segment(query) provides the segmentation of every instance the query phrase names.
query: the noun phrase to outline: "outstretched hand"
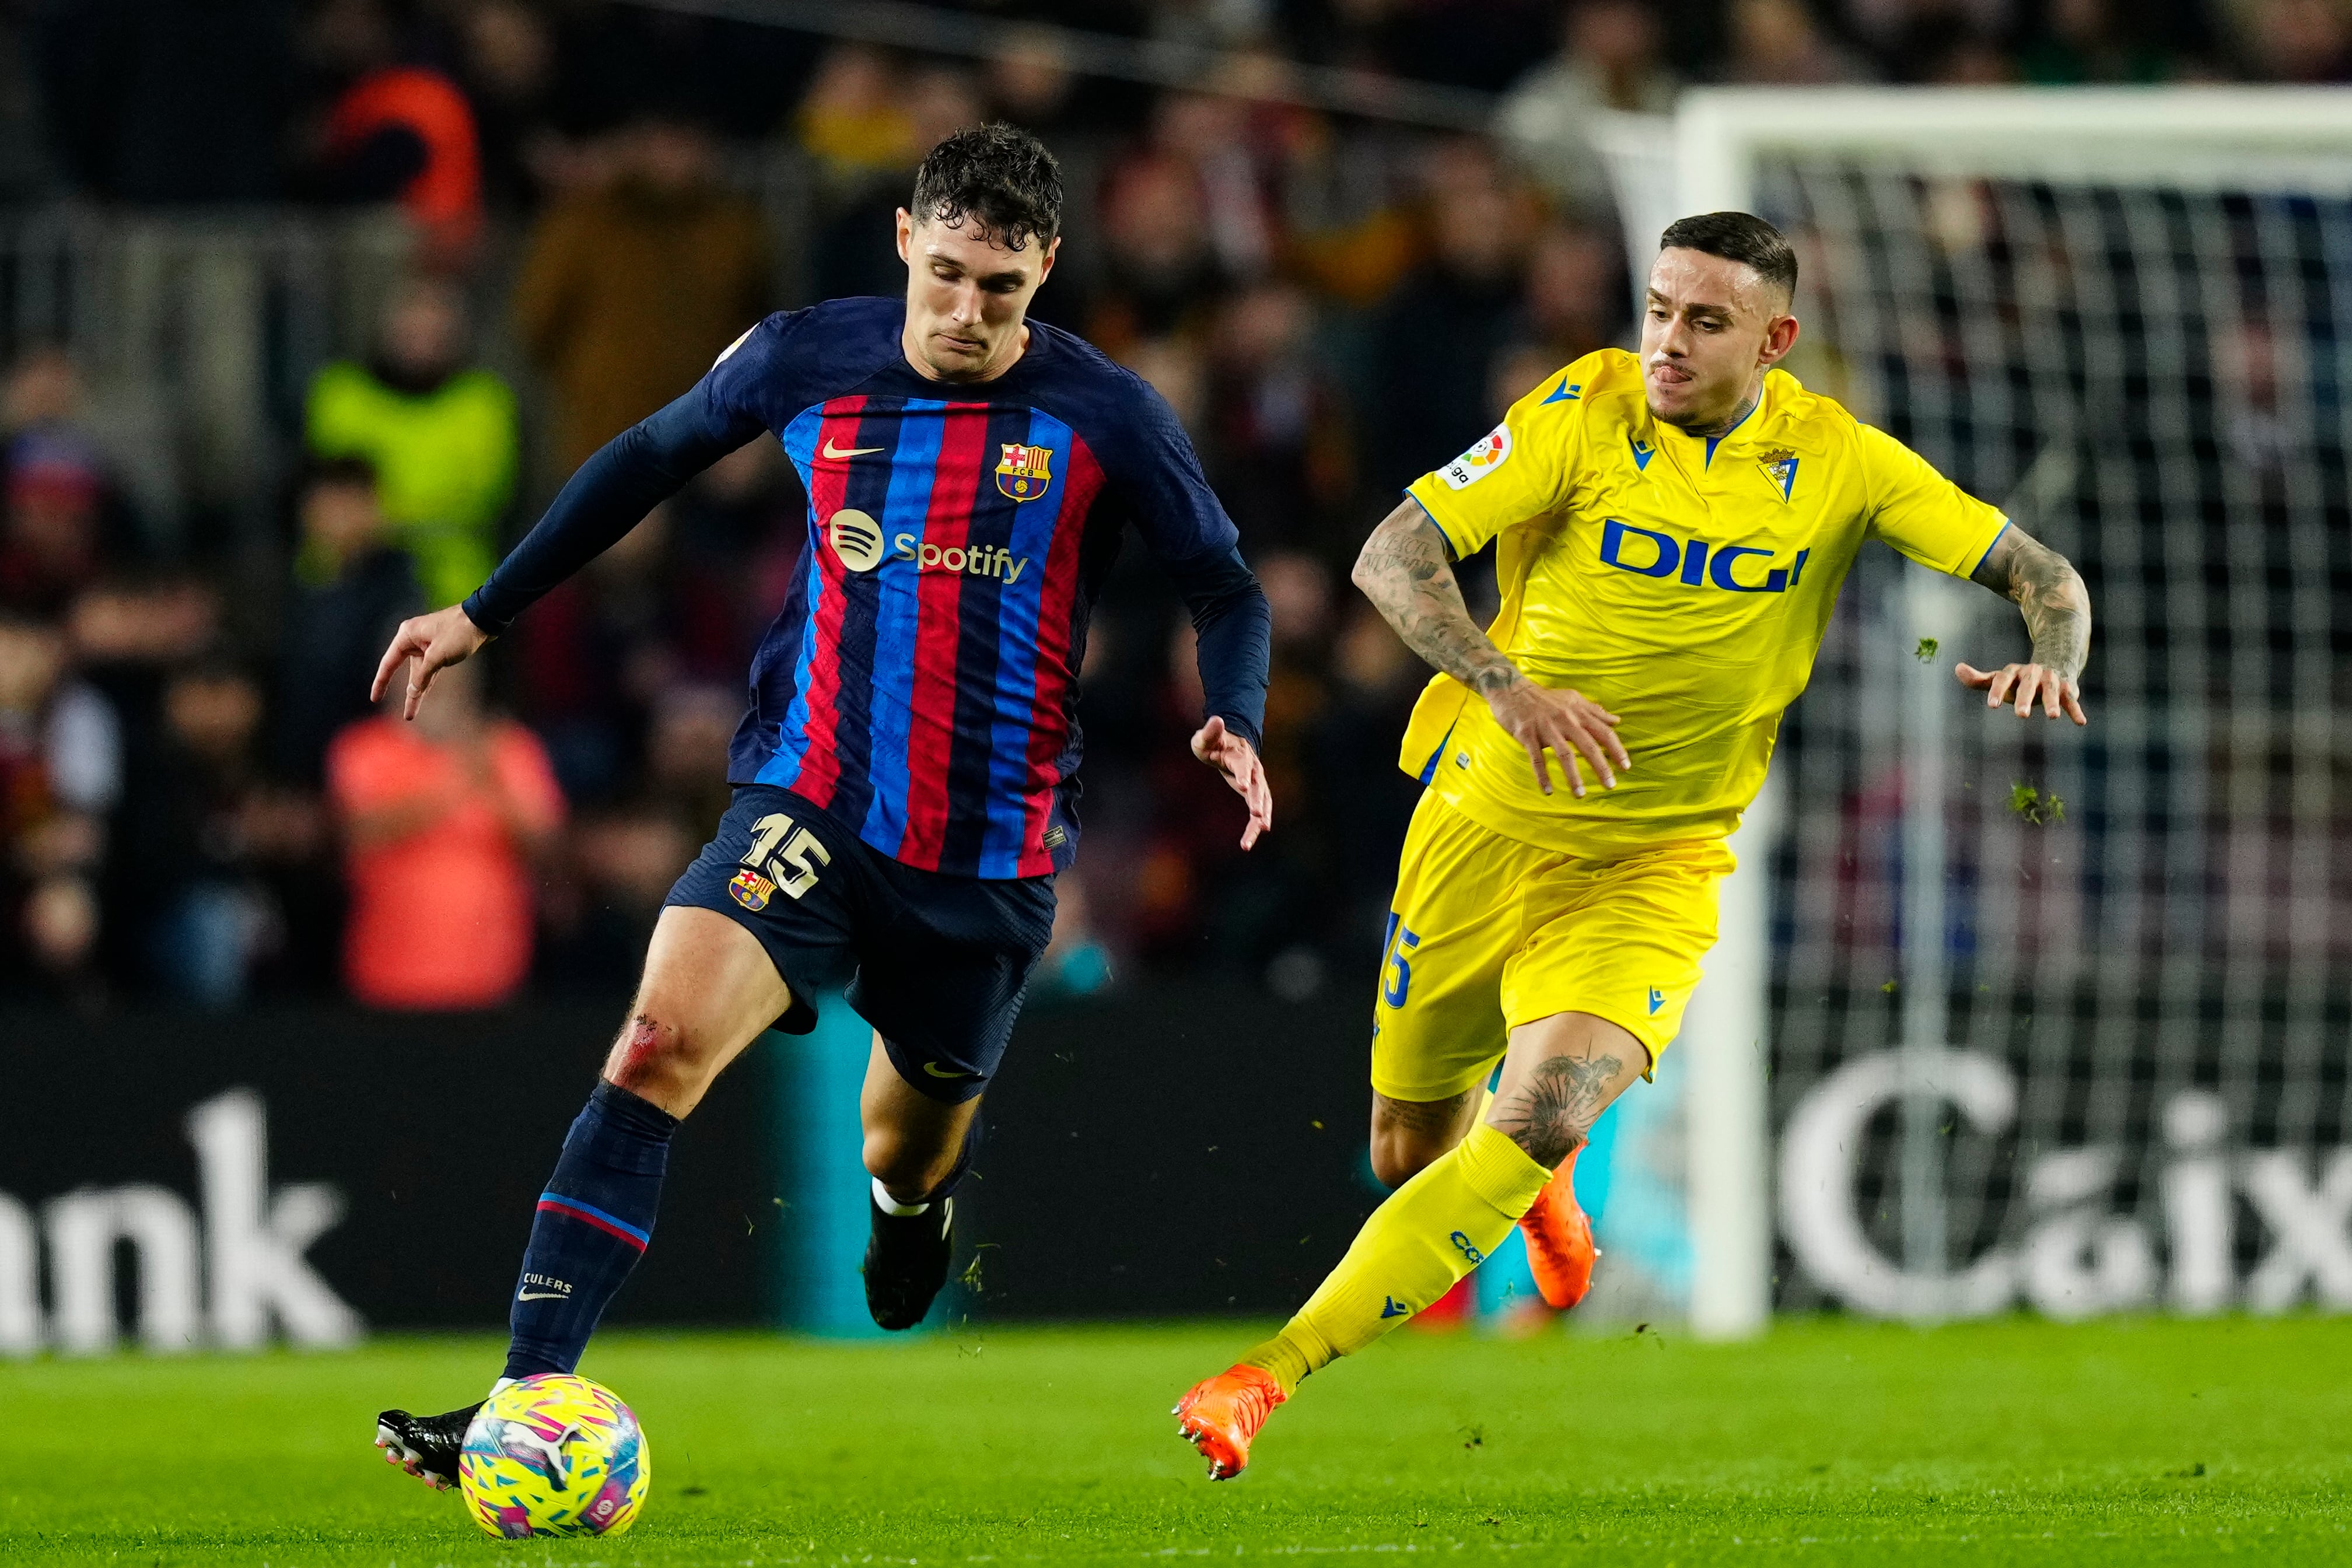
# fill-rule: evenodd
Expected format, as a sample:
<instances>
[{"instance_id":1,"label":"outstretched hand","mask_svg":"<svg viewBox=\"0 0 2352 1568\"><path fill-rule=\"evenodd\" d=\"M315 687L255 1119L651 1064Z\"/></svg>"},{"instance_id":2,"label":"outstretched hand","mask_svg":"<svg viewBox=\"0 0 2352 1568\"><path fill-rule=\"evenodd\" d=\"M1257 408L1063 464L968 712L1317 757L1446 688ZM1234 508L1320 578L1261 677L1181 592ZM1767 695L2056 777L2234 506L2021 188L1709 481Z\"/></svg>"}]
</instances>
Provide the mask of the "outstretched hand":
<instances>
[{"instance_id":1,"label":"outstretched hand","mask_svg":"<svg viewBox=\"0 0 2352 1568\"><path fill-rule=\"evenodd\" d=\"M1995 671L1979 670L1963 662L1955 667L1955 676L1965 688L1987 691L1987 707L1997 709L2013 699L2016 714L2020 719L2030 717L2038 700L2051 721L2058 720L2062 711L2078 726L2087 725L2086 716L2079 702L2079 682L2052 668L2036 663L2011 663Z\"/></svg>"},{"instance_id":2,"label":"outstretched hand","mask_svg":"<svg viewBox=\"0 0 2352 1568\"><path fill-rule=\"evenodd\" d=\"M1578 765L1579 757L1605 789L1615 789L1618 774L1630 771L1632 761L1615 729L1620 718L1572 689L1548 689L1514 673L1510 680L1486 699L1497 722L1526 748L1538 790L1548 795L1554 792L1545 752L1556 760L1574 797L1583 798L1587 790Z\"/></svg>"},{"instance_id":3,"label":"outstretched hand","mask_svg":"<svg viewBox=\"0 0 2352 1568\"><path fill-rule=\"evenodd\" d=\"M1272 805L1270 790L1260 757L1247 740L1229 731L1222 718L1212 715L1190 741L1194 757L1218 770L1232 788L1244 799L1250 816L1239 841L1244 851L1252 848L1261 835L1272 827Z\"/></svg>"},{"instance_id":4,"label":"outstretched hand","mask_svg":"<svg viewBox=\"0 0 2352 1568\"><path fill-rule=\"evenodd\" d=\"M409 618L401 624L381 661L370 690L371 702L380 701L402 666L415 660L409 670L403 717L414 721L427 689L440 669L464 661L491 639L469 619L461 606L453 605L425 616Z\"/></svg>"}]
</instances>

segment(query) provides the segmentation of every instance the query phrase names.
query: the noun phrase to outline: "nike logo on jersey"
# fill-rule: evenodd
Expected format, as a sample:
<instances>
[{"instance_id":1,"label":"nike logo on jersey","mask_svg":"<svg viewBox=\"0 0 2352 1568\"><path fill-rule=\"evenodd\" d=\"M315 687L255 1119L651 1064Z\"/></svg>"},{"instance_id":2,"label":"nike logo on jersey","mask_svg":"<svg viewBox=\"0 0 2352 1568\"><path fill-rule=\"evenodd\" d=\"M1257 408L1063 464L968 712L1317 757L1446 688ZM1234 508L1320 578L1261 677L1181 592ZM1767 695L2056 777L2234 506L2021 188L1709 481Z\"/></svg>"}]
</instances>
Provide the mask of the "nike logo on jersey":
<instances>
[{"instance_id":1,"label":"nike logo on jersey","mask_svg":"<svg viewBox=\"0 0 2352 1568\"><path fill-rule=\"evenodd\" d=\"M520 1302L539 1300L557 1300L567 1299L568 1293L562 1291L520 1291L517 1298Z\"/></svg>"},{"instance_id":2,"label":"nike logo on jersey","mask_svg":"<svg viewBox=\"0 0 2352 1568\"><path fill-rule=\"evenodd\" d=\"M922 1065L926 1073L937 1079L950 1079L969 1078L976 1075L963 1071L943 1069L936 1061L928 1061Z\"/></svg>"},{"instance_id":3,"label":"nike logo on jersey","mask_svg":"<svg viewBox=\"0 0 2352 1568\"><path fill-rule=\"evenodd\" d=\"M830 460L841 460L863 455L869 455L881 452L886 449L880 447L859 448L838 448L833 439L828 437L822 449L822 456Z\"/></svg>"},{"instance_id":4,"label":"nike logo on jersey","mask_svg":"<svg viewBox=\"0 0 2352 1568\"><path fill-rule=\"evenodd\" d=\"M1396 1302L1392 1297L1384 1297L1384 1305L1381 1314L1383 1319L1410 1315L1412 1310L1405 1305Z\"/></svg>"}]
</instances>

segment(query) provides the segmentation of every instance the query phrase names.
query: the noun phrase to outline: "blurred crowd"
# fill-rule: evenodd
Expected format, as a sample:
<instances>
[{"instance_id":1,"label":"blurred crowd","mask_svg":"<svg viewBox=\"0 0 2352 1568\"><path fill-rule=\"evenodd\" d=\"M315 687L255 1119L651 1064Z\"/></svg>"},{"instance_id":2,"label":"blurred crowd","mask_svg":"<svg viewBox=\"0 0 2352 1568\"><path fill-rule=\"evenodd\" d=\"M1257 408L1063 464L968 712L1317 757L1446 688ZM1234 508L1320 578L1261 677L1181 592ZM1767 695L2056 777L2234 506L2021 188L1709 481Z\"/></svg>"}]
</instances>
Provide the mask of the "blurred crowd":
<instances>
[{"instance_id":1,"label":"blurred crowd","mask_svg":"<svg viewBox=\"0 0 2352 1568\"><path fill-rule=\"evenodd\" d=\"M351 354L315 370L288 426L264 548L216 546L138 481L142 455L94 402L70 342L11 342L0 407L0 988L95 1007L147 998L224 1007L274 994L341 992L385 1008L478 1008L530 989L625 984L662 896L726 806L725 760L749 657L804 545L798 480L770 440L725 458L555 595L407 724L369 700L378 652L401 616L464 596L583 457L683 389L759 315L822 296L903 289L888 219L923 149L956 127L1003 116L1044 133L1071 176L1067 246L1036 313L1084 332L1158 386L1187 423L1276 609L1266 740L1278 831L1244 857L1237 806L1181 743L1200 706L1187 625L1145 564L1125 562L1099 614L1084 679L1087 841L1040 989L1081 994L1150 968L1243 976L1289 997L1366 980L1412 792L1392 751L1424 671L1345 584L1356 545L1403 483L1455 453L1550 368L1631 333L1623 247L1590 128L1601 110L1663 110L1685 82L2342 80L2352 76L2352 11L2336 0L1175 0L961 6L1014 25L985 62L931 57L603 0L0 0L0 198L26 209L66 198L126 210L348 205L403 212L415 242ZM1486 132L1416 131L1288 106L1272 90L1296 61L1362 68L1494 94ZM1228 50L1223 72L1184 91L1079 76L1038 21ZM814 192L782 223L740 167L781 153Z\"/></svg>"}]
</instances>

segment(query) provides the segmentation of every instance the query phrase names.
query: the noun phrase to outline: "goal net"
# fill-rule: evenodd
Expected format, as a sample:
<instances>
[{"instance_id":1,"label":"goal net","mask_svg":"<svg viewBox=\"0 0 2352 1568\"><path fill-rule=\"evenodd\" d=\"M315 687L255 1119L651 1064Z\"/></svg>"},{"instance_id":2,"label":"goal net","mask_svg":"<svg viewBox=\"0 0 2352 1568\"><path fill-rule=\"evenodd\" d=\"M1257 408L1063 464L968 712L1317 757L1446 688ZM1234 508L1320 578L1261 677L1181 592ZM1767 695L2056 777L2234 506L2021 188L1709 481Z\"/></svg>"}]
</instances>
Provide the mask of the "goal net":
<instances>
[{"instance_id":1,"label":"goal net","mask_svg":"<svg viewBox=\"0 0 2352 1568\"><path fill-rule=\"evenodd\" d=\"M2090 586L2097 624L2084 693L2091 728L1992 714L1952 680L1955 659L1991 668L2027 652L2017 610L1990 595L1866 549L1844 595L1811 684L1783 726L1766 818L1743 835L1745 895L1726 903L1731 974L1709 979L1691 1030L1691 1221L1706 1293L1712 1203L1717 1282L1770 1256L1775 1305L1937 1318L2030 1308L2061 1318L2142 1307L2193 1311L2352 1303L2352 732L2336 713L2352 689L2352 110L2294 90L2170 93L1705 92L1685 101L1674 130L1675 205L1685 212L1740 205L1774 220L1800 248L1801 343L1789 365L2074 561ZM1749 1170L1731 1142L1700 1132L1757 1121ZM1775 1249L1739 1247L1740 1226L1762 1229L1769 1183ZM1761 1047L1769 1073L1708 1075Z\"/></svg>"}]
</instances>

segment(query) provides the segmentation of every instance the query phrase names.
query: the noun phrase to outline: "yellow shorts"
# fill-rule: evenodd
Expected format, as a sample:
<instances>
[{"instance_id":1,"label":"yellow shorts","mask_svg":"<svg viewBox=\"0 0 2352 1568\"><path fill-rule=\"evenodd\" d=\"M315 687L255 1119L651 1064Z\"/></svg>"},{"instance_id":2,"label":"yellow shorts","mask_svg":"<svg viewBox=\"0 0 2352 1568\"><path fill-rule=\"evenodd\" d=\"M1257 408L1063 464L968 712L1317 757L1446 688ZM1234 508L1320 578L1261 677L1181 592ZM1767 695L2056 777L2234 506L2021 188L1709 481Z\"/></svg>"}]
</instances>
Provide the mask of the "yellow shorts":
<instances>
[{"instance_id":1,"label":"yellow shorts","mask_svg":"<svg viewBox=\"0 0 2352 1568\"><path fill-rule=\"evenodd\" d=\"M1385 1098L1418 1101L1444 1100L1483 1081L1505 1049L1510 1029L1564 1011L1588 1012L1619 1025L1640 1039L1654 1063L1675 1034L1717 930L1717 889L1736 860L1721 839L1680 840L1608 859L1581 858L1515 840L1473 822L1428 792L1422 796L1404 844L1376 1001L1371 1084Z\"/></svg>"}]
</instances>

